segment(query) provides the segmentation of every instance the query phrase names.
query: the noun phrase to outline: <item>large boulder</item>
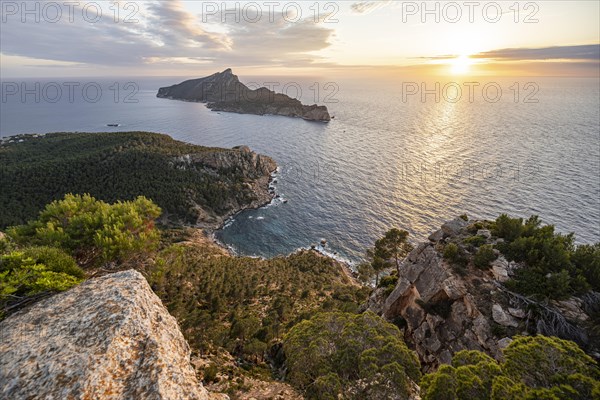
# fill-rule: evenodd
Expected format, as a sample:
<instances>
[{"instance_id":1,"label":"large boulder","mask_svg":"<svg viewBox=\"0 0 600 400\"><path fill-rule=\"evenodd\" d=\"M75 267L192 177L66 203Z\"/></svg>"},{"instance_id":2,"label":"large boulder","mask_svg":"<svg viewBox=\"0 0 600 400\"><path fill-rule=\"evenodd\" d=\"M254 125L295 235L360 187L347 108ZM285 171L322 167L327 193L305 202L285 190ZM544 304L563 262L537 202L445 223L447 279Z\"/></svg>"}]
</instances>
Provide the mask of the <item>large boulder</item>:
<instances>
[{"instance_id":1,"label":"large boulder","mask_svg":"<svg viewBox=\"0 0 600 400\"><path fill-rule=\"evenodd\" d=\"M211 397L198 381L190 362L190 349L181 332L174 317L170 315L139 272L131 270L90 280L64 293L58 294L10 317L0 323L0 399L149 399L182 400L186 399L205 400Z\"/></svg>"}]
</instances>

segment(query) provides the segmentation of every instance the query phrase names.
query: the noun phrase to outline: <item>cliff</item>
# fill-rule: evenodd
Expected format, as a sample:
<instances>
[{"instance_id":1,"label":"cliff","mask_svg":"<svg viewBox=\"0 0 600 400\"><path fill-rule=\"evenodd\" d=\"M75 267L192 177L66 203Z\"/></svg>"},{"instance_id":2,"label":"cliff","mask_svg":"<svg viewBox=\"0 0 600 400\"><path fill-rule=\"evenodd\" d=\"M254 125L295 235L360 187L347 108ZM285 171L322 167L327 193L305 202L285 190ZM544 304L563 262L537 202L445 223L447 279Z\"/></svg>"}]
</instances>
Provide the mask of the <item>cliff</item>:
<instances>
[{"instance_id":1,"label":"cliff","mask_svg":"<svg viewBox=\"0 0 600 400\"><path fill-rule=\"evenodd\" d=\"M483 351L499 360L502 355L501 350L511 342L511 337L518 334L526 335L538 333L573 340L597 357L598 345L589 336L590 326L586 323L591 320L587 312L592 304L597 302L594 292L582 298L573 297L564 301L538 302L512 292L503 285L521 265L508 261L496 250L497 258L484 270L474 267L471 263L462 271L443 257L443 247L449 243L457 244L467 255L476 253L472 247L465 244L465 240L475 234L480 237L488 244L494 244L503 239L493 238L489 230L476 229L476 221L468 221L458 218L444 224L441 229L433 233L427 242L420 243L400 264L398 281L391 291L380 288L375 290L365 307L404 327L404 337L407 344L416 350L426 371L434 370L439 364L450 363L453 354L464 349Z\"/></svg>"},{"instance_id":2,"label":"cliff","mask_svg":"<svg viewBox=\"0 0 600 400\"><path fill-rule=\"evenodd\" d=\"M1 340L0 345L0 398L11 399L71 399L149 399L182 400L187 399L206 400L212 398L197 380L190 362L190 349L178 327L175 318L171 316L140 273L130 270L90 280L62 294L58 294L10 317L0 323Z\"/></svg>"},{"instance_id":3,"label":"cliff","mask_svg":"<svg viewBox=\"0 0 600 400\"><path fill-rule=\"evenodd\" d=\"M168 87L160 88L156 97L172 99L207 103L208 108L214 111L220 111L261 115L278 115L301 118L312 121L328 122L331 118L326 106L310 105L303 105L299 100L291 98L284 94L274 92L264 87L252 90L239 81L238 77L232 73L231 68L224 71L202 78L190 80Z\"/></svg>"}]
</instances>

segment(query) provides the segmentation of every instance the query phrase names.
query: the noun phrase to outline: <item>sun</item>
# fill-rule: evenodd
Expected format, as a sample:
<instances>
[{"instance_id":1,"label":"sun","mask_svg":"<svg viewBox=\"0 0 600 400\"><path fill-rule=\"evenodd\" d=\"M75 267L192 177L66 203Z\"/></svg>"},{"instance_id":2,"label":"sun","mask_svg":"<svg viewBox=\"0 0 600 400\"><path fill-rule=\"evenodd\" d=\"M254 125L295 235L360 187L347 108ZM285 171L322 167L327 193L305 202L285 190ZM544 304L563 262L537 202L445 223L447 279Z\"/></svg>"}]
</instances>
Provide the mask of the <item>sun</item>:
<instances>
[{"instance_id":1,"label":"sun","mask_svg":"<svg viewBox=\"0 0 600 400\"><path fill-rule=\"evenodd\" d=\"M451 72L454 74L465 74L469 72L470 68L473 63L472 59L465 55L461 55L448 61L451 67Z\"/></svg>"}]
</instances>

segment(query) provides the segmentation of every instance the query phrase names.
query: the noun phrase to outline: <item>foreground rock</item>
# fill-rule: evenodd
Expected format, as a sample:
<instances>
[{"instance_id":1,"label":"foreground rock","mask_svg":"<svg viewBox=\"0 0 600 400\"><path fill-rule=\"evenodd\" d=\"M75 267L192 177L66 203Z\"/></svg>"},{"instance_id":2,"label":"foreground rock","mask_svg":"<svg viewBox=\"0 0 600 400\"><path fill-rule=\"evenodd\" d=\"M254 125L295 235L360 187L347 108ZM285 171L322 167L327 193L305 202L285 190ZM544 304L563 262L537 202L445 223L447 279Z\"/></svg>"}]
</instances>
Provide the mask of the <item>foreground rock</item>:
<instances>
[{"instance_id":1,"label":"foreground rock","mask_svg":"<svg viewBox=\"0 0 600 400\"><path fill-rule=\"evenodd\" d=\"M171 316L140 273L130 270L90 280L64 293L56 295L6 319L0 323L0 398L7 399L163 399L167 400L190 399L203 400L212 398L197 380L190 362L190 350L180 331L175 318Z\"/></svg>"},{"instance_id":2,"label":"foreground rock","mask_svg":"<svg viewBox=\"0 0 600 400\"><path fill-rule=\"evenodd\" d=\"M160 88L156 97L207 103L208 108L214 111L221 111L245 114L270 115L278 115L302 118L306 120L328 122L331 118L326 106L304 105L298 100L281 93L276 93L264 87L252 90L239 81L238 77L232 73L231 69L202 78L190 80L168 87Z\"/></svg>"}]
</instances>

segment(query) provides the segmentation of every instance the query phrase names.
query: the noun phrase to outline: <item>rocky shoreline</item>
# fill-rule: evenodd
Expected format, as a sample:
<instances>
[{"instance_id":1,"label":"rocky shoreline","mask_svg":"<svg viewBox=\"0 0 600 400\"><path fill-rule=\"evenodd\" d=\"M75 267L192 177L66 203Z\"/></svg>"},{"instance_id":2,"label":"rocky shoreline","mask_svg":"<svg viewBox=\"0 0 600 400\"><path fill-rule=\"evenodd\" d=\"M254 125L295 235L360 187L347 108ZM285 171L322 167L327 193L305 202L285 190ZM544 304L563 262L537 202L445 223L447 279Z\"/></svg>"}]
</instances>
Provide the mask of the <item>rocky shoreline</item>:
<instances>
[{"instance_id":1,"label":"rocky shoreline","mask_svg":"<svg viewBox=\"0 0 600 400\"><path fill-rule=\"evenodd\" d=\"M269 168L268 175L264 175L255 180L252 184L253 193L256 195L257 199L249 204L236 209L231 210L227 213L217 218L218 220L212 223L206 223L200 222L196 224L195 228L202 230L203 234L214 244L225 251L232 256L237 256L232 248L223 243L216 238L215 233L223 228L238 215L244 211L261 208L271 203L276 198L276 193L271 191L272 183L277 177L278 168L275 162L269 158L273 162ZM238 146L240 147L234 148L243 152L255 154L246 146Z\"/></svg>"}]
</instances>

